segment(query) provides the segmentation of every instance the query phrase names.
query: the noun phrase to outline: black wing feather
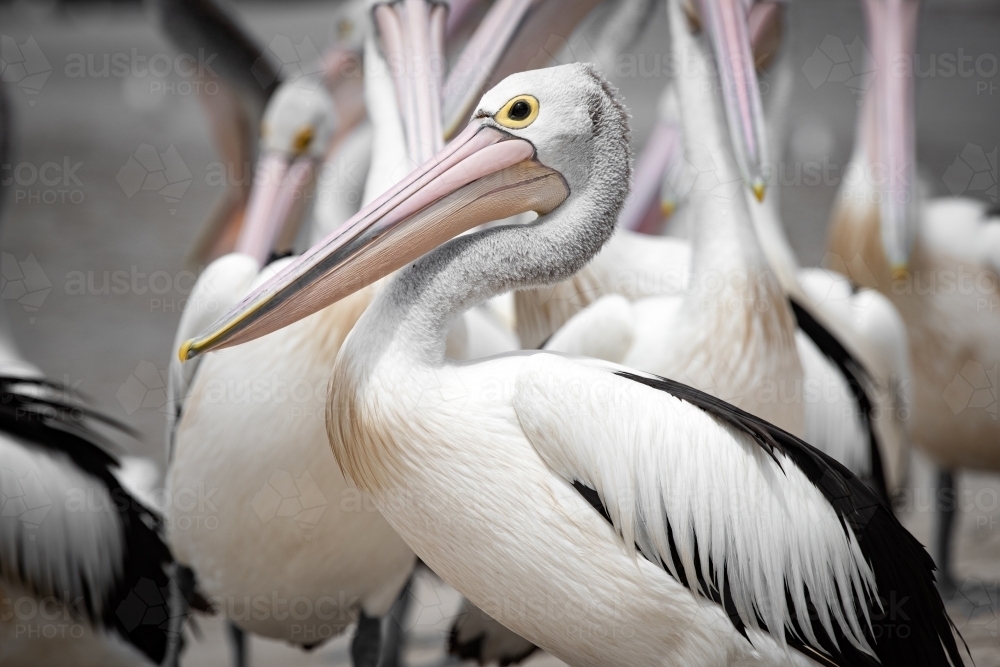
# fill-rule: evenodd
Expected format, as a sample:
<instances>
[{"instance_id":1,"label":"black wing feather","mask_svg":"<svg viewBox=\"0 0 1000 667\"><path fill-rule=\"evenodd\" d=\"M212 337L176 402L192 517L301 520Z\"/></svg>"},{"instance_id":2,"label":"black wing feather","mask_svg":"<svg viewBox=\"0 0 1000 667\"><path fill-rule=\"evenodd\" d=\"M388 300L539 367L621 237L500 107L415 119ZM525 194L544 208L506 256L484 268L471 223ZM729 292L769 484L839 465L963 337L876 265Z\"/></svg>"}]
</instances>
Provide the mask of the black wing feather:
<instances>
[{"instance_id":1,"label":"black wing feather","mask_svg":"<svg viewBox=\"0 0 1000 667\"><path fill-rule=\"evenodd\" d=\"M127 427L74 400L74 394L59 384L47 380L0 376L0 430L41 451L66 457L73 465L105 486L118 517L123 537L122 562L118 568L119 574L110 590L84 590L81 601L66 599L66 591L38 590L40 584L22 581L36 595L55 597L68 607L78 611L97 627L114 631L156 663L160 663L166 654L172 637L169 631L167 600L170 586L169 574L174 561L161 535L161 519L155 512L146 507L123 487L113 472L119 465L118 459L110 452L105 438L94 427L95 421L128 431ZM24 580L25 545L19 545L19 572Z\"/></svg>"},{"instance_id":2,"label":"black wing feather","mask_svg":"<svg viewBox=\"0 0 1000 667\"><path fill-rule=\"evenodd\" d=\"M809 618L797 618L793 605L789 604L792 627L786 638L789 644L815 660L844 667L873 667L880 663L887 667L964 665L955 637L956 631L935 586L934 563L924 548L898 521L887 504L840 463L796 437L769 423L708 394L668 379L617 371L619 376L670 394L693 405L748 435L773 457L779 452L793 461L823 494L845 526L850 526L875 576L881 605L854 597L858 612L865 605L872 622L872 630L864 629L867 639L878 657L877 661L853 647L834 623L835 637L829 637L820 623L807 591L806 595ZM728 581L723 580L721 592L714 586L703 587L711 598L724 607L738 630L745 635L745 629L728 594ZM578 482L573 485L588 502L607 519L608 515L596 491ZM829 657L804 642L802 629L807 622ZM671 541L671 556L681 574L680 561ZM699 581L712 580L698 571ZM691 588L686 579L680 583Z\"/></svg>"},{"instance_id":3,"label":"black wing feather","mask_svg":"<svg viewBox=\"0 0 1000 667\"><path fill-rule=\"evenodd\" d=\"M871 475L870 483L881 496L883 500L889 501L888 487L886 482L880 448L874 425L874 410L873 403L866 390L871 381L871 376L861 363L850 353L837 337L813 317L811 313L793 298L788 298L799 327L828 359L835 364L849 385L853 397L858 406L863 428L869 435Z\"/></svg>"}]
</instances>

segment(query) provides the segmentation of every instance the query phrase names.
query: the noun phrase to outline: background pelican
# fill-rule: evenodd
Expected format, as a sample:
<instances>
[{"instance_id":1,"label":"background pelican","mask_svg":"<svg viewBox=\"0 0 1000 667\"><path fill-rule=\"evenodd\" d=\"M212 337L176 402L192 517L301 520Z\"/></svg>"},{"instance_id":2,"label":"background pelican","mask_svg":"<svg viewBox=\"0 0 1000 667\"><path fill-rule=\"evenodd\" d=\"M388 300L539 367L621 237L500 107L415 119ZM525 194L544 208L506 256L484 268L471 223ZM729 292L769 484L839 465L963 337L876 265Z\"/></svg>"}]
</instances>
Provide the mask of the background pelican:
<instances>
[{"instance_id":1,"label":"background pelican","mask_svg":"<svg viewBox=\"0 0 1000 667\"><path fill-rule=\"evenodd\" d=\"M828 263L862 285L878 289L896 305L908 330L914 387L913 440L941 469L938 492L941 505L936 548L944 586L954 591L956 584L950 565L949 544L955 510L953 470L965 468L1000 471L1000 428L987 410L965 409L958 397L949 402L964 373L986 372L1000 362L1000 294L997 290L998 255L992 255L989 206L978 202L950 200L922 202L915 184L916 170L912 56L916 37L918 4L917 0L869 0L863 4L877 73L859 112L851 173L869 174L873 168L884 168L888 176L882 183L866 177L844 182L830 223ZM977 282L962 290L956 282L964 275ZM903 61L906 67L890 66Z\"/></svg>"},{"instance_id":2,"label":"background pelican","mask_svg":"<svg viewBox=\"0 0 1000 667\"><path fill-rule=\"evenodd\" d=\"M690 283L684 296L661 296L637 300L631 310L620 300L599 301L594 307L616 324L607 328L609 342L622 343L608 359L688 382L795 433L799 433L886 493L877 436L872 428L873 408L865 373L850 354L803 305L809 303L797 281L782 252L793 258L776 219L753 225L751 209L758 219L775 210L752 200L745 205L721 106L725 96L704 92L720 90L711 58L686 35L673 33L673 61L684 63L676 78L680 116L684 122L687 162L706 170L692 186L684 211L690 220L693 256ZM745 70L750 58L750 17L740 17L745 35L742 39L711 32L709 43L725 42L716 52L720 69ZM589 314L567 324L545 347L555 351L580 352L578 339L596 335L591 320L602 315ZM758 42L773 31L767 26L781 19L771 8L770 15L757 21ZM633 217L649 204L633 198ZM752 127L754 117L745 115L742 127ZM661 179L662 169L653 174L653 183ZM730 80L746 81L746 72ZM771 258L780 263L772 274ZM664 143L665 151L681 142ZM676 267L664 266L662 272L676 271ZM650 191L639 196L652 201ZM768 231L758 239L756 229ZM789 304L786 293L797 299Z\"/></svg>"},{"instance_id":3,"label":"background pelican","mask_svg":"<svg viewBox=\"0 0 1000 667\"><path fill-rule=\"evenodd\" d=\"M92 408L72 389L48 378L19 352L5 304L0 304L0 598L5 609L0 616L0 665L41 667L71 664L86 667L165 664L176 665L183 645L176 631L191 601L173 583L176 565L162 535L162 520L151 492L157 473L151 460L117 455L110 433L134 435L130 428ZM0 86L0 164L11 165L13 125L6 88ZM0 209L7 207L7 183L0 190Z\"/></svg>"},{"instance_id":4,"label":"background pelican","mask_svg":"<svg viewBox=\"0 0 1000 667\"><path fill-rule=\"evenodd\" d=\"M277 591L283 599L307 598L332 604L338 623L327 623L326 635L304 634L302 619L271 615L263 619L227 606L238 647L245 643L240 629L310 647L340 632L357 618L359 628L351 647L355 665L398 661L401 607L381 630L380 623L408 579L415 560L413 554L377 514L343 507L343 498L352 492L325 445L323 389L341 342L371 299L373 290L366 290L253 347L207 358L196 371L173 365L171 395L177 399L170 489L198 486L222 489L224 532L206 527L170 533L182 561L194 571L200 586L209 594L227 601ZM331 134L335 121L332 101L321 88L300 82L285 85L274 96L263 124L261 167L235 253L215 261L198 282L176 336L181 342L210 314L206 306L237 299L258 276L257 272L288 223ZM440 106L433 93L443 50L445 5L419 0L373 4L372 13L385 54L395 66L388 68L371 39L367 43L365 89L373 129L372 162L363 199L374 197L442 145ZM516 343L480 314L462 322L451 353L456 356L516 349ZM301 510L297 522L267 520L261 527L265 489L293 482L301 496L314 504ZM216 395L219 388L263 385L270 387L258 401ZM306 396L283 406L279 393L305 386ZM275 350L295 350L295 360L273 354ZM237 460L244 474L235 480L230 471ZM291 460L297 462L294 472L285 470ZM236 648L237 661L244 660L242 648Z\"/></svg>"},{"instance_id":5,"label":"background pelican","mask_svg":"<svg viewBox=\"0 0 1000 667\"><path fill-rule=\"evenodd\" d=\"M161 29L183 53L213 55L212 66L196 73L200 84L197 89L218 149L226 164L233 166L235 178L230 179L225 196L218 203L192 252L193 259L198 262L214 259L231 248L240 228L252 185L259 127L268 101L280 82L280 76L260 46L234 13L215 0L156 0L152 4ZM213 93L207 87L210 83L219 89Z\"/></svg>"}]
</instances>

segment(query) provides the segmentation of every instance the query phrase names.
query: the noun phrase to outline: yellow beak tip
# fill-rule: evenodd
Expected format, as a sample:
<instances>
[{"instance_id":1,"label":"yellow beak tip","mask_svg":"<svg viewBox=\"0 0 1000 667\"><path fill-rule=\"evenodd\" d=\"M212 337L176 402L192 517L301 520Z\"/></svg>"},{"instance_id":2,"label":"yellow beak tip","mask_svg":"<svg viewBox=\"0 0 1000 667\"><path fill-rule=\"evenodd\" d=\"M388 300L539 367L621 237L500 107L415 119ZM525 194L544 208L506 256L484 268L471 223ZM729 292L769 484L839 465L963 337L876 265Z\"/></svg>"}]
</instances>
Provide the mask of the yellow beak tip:
<instances>
[{"instance_id":1,"label":"yellow beak tip","mask_svg":"<svg viewBox=\"0 0 1000 667\"><path fill-rule=\"evenodd\" d=\"M660 208L661 212L661 216L665 219L669 219L674 213L676 209L676 204L672 201L662 201Z\"/></svg>"},{"instance_id":2,"label":"yellow beak tip","mask_svg":"<svg viewBox=\"0 0 1000 667\"><path fill-rule=\"evenodd\" d=\"M908 279L908 266L903 264L893 266L892 271L892 277L893 281L900 281Z\"/></svg>"},{"instance_id":3,"label":"yellow beak tip","mask_svg":"<svg viewBox=\"0 0 1000 667\"><path fill-rule=\"evenodd\" d=\"M178 354L179 360L183 363L190 359L193 355L194 349L194 343L193 339L184 342L179 349Z\"/></svg>"},{"instance_id":4,"label":"yellow beak tip","mask_svg":"<svg viewBox=\"0 0 1000 667\"><path fill-rule=\"evenodd\" d=\"M766 192L766 187L763 183L759 182L753 184L752 189L755 196L758 202L763 202Z\"/></svg>"}]
</instances>

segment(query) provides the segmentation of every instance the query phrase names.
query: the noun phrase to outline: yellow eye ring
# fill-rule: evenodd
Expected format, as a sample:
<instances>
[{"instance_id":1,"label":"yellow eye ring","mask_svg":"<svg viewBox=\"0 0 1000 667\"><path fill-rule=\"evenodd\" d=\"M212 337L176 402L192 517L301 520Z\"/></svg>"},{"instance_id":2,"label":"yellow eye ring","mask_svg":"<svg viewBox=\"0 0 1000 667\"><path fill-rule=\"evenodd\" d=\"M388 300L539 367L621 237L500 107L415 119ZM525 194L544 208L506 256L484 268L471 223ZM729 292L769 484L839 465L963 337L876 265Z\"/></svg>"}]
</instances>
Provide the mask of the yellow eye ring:
<instances>
[{"instance_id":1,"label":"yellow eye ring","mask_svg":"<svg viewBox=\"0 0 1000 667\"><path fill-rule=\"evenodd\" d=\"M502 126L512 129L522 129L534 122L539 112L539 101L532 95L519 95L508 101L494 116L494 120Z\"/></svg>"}]
</instances>

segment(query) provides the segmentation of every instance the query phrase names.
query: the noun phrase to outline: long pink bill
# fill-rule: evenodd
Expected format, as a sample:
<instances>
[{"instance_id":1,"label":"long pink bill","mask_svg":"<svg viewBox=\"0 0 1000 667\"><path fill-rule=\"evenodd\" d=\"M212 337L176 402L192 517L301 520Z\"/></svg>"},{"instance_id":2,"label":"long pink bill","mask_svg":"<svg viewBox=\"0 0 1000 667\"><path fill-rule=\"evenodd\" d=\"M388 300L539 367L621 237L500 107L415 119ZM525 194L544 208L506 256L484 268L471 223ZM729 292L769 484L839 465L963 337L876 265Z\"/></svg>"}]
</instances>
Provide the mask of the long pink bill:
<instances>
[{"instance_id":1,"label":"long pink bill","mask_svg":"<svg viewBox=\"0 0 1000 667\"><path fill-rule=\"evenodd\" d=\"M484 92L511 73L547 66L564 45L580 21L595 7L600 4L600 0L496 0L468 42L449 73L443 89L445 136L451 136L467 122L475 104Z\"/></svg>"},{"instance_id":2,"label":"long pink bill","mask_svg":"<svg viewBox=\"0 0 1000 667\"><path fill-rule=\"evenodd\" d=\"M625 230L648 233L653 231L662 217L660 201L660 191L664 176L682 157L682 149L680 127L675 121L660 120L640 154L636 166L633 187L619 217L619 225Z\"/></svg>"},{"instance_id":3,"label":"long pink bill","mask_svg":"<svg viewBox=\"0 0 1000 667\"><path fill-rule=\"evenodd\" d=\"M235 251L252 256L262 266L273 249L275 243L290 223L296 203L302 200L313 176L314 168L311 159L303 157L291 162L288 156L275 152L264 155L259 162L247 211L236 244Z\"/></svg>"},{"instance_id":4,"label":"long pink bill","mask_svg":"<svg viewBox=\"0 0 1000 667\"><path fill-rule=\"evenodd\" d=\"M919 5L917 0L866 0L865 7L875 68L874 91L874 106L868 119L875 124L870 130L874 136L875 158L873 177L877 178L881 197L879 204L880 224L883 245L893 271L897 273L905 271L917 226L915 201L916 148L912 66L917 34Z\"/></svg>"},{"instance_id":5,"label":"long pink bill","mask_svg":"<svg viewBox=\"0 0 1000 667\"><path fill-rule=\"evenodd\" d=\"M452 238L479 225L530 210L545 214L560 204L570 193L561 175L536 161L532 144L483 124L474 123L432 158L252 293L204 334L185 343L178 352L183 361L212 350L239 344L278 330L378 280Z\"/></svg>"},{"instance_id":6,"label":"long pink bill","mask_svg":"<svg viewBox=\"0 0 1000 667\"><path fill-rule=\"evenodd\" d=\"M745 181L759 200L763 199L765 188L764 170L766 145L762 106L757 80L748 20L748 6L745 0L699 0L701 21L712 46L719 74L727 120L738 166Z\"/></svg>"}]
</instances>

